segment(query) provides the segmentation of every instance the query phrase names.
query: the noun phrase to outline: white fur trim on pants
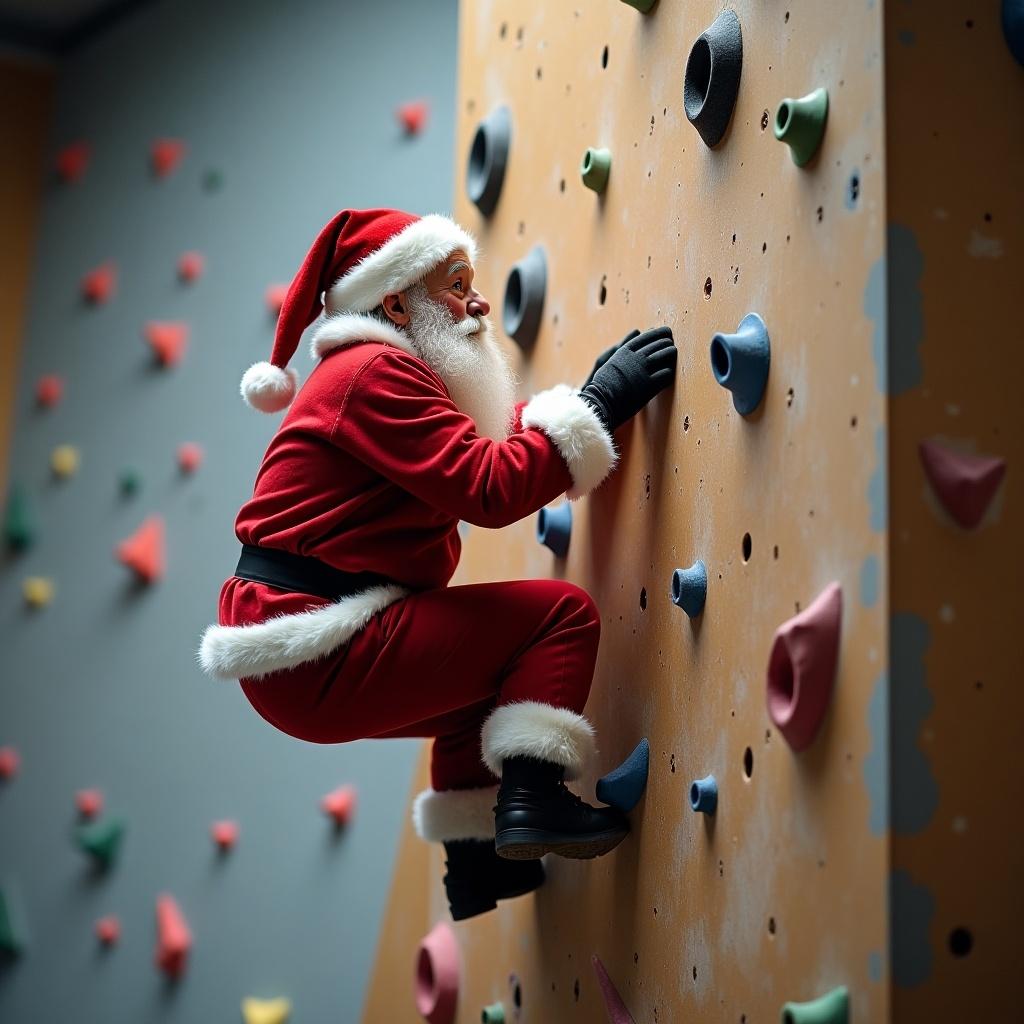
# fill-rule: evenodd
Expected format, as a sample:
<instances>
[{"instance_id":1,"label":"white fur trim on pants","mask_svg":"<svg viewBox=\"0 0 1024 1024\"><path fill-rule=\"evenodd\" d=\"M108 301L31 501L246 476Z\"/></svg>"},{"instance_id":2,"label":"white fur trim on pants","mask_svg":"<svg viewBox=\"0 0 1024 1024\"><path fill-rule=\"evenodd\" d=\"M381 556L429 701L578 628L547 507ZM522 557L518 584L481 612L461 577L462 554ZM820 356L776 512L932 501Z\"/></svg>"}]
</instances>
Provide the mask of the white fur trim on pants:
<instances>
[{"instance_id":1,"label":"white fur trim on pants","mask_svg":"<svg viewBox=\"0 0 1024 1024\"><path fill-rule=\"evenodd\" d=\"M565 495L570 500L576 500L599 486L619 460L612 437L598 416L594 407L581 396L579 390L566 384L559 384L533 396L523 408L521 421L524 430L531 426L541 428L557 446L573 478L573 484Z\"/></svg>"},{"instance_id":2,"label":"white fur trim on pants","mask_svg":"<svg viewBox=\"0 0 1024 1024\"><path fill-rule=\"evenodd\" d=\"M381 584L324 606L316 606L307 611L276 616L260 623L242 626L211 625L204 632L197 657L203 669L215 677L230 679L257 678L327 656L345 644L379 612L411 592L408 588L395 584Z\"/></svg>"},{"instance_id":3,"label":"white fur trim on pants","mask_svg":"<svg viewBox=\"0 0 1024 1024\"><path fill-rule=\"evenodd\" d=\"M596 755L594 727L585 717L569 709L533 701L521 701L497 706L484 722L481 733L482 760L496 776L501 776L501 761L510 756L527 756L561 765L565 768L564 779L570 780L578 779L590 767Z\"/></svg>"},{"instance_id":4,"label":"white fur trim on pants","mask_svg":"<svg viewBox=\"0 0 1024 1024\"><path fill-rule=\"evenodd\" d=\"M491 787L438 791L427 789L418 794L414 801L412 811L413 824L417 835L424 840L436 842L464 839L478 839L493 840L495 836L495 823L494 808L497 802L497 784Z\"/></svg>"}]
</instances>

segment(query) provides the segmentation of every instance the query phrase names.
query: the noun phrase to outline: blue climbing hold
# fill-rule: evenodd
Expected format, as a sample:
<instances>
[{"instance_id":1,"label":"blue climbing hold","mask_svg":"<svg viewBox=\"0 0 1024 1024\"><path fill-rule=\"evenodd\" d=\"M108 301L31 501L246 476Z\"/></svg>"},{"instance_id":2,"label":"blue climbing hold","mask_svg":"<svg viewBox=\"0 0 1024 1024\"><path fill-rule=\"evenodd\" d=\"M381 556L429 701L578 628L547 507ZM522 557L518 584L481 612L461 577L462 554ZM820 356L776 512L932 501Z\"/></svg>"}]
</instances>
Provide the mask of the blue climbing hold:
<instances>
[{"instance_id":1,"label":"blue climbing hold","mask_svg":"<svg viewBox=\"0 0 1024 1024\"><path fill-rule=\"evenodd\" d=\"M699 558L689 569L676 569L673 573L671 587L671 597L673 602L684 610L691 619L702 613L706 601L707 587L707 575L706 566Z\"/></svg>"},{"instance_id":2,"label":"blue climbing hold","mask_svg":"<svg viewBox=\"0 0 1024 1024\"><path fill-rule=\"evenodd\" d=\"M649 742L645 737L621 765L601 778L596 785L596 798L606 804L617 808L627 813L635 807L644 793L647 783L649 768Z\"/></svg>"},{"instance_id":3,"label":"blue climbing hold","mask_svg":"<svg viewBox=\"0 0 1024 1024\"><path fill-rule=\"evenodd\" d=\"M1014 57L1020 64L1024 66L1024 0L1003 0L1002 11L1002 23L1004 35L1009 49Z\"/></svg>"},{"instance_id":4,"label":"blue climbing hold","mask_svg":"<svg viewBox=\"0 0 1024 1024\"><path fill-rule=\"evenodd\" d=\"M750 414L760 403L766 387L770 362L770 342L766 326L762 318L755 313L749 313L740 323L735 334L715 333L711 343L711 361L714 374L718 383L732 392L735 409L742 415Z\"/></svg>"},{"instance_id":5,"label":"blue climbing hold","mask_svg":"<svg viewBox=\"0 0 1024 1024\"><path fill-rule=\"evenodd\" d=\"M563 558L567 553L571 536L572 516L570 503L566 501L554 508L541 508L538 513L537 524L537 537L538 541L552 550L558 558Z\"/></svg>"},{"instance_id":6,"label":"blue climbing hold","mask_svg":"<svg viewBox=\"0 0 1024 1024\"><path fill-rule=\"evenodd\" d=\"M711 815L715 814L717 807L717 800L718 796L717 783L713 775L709 775L693 782L690 789L690 800L691 806L694 811Z\"/></svg>"}]
</instances>

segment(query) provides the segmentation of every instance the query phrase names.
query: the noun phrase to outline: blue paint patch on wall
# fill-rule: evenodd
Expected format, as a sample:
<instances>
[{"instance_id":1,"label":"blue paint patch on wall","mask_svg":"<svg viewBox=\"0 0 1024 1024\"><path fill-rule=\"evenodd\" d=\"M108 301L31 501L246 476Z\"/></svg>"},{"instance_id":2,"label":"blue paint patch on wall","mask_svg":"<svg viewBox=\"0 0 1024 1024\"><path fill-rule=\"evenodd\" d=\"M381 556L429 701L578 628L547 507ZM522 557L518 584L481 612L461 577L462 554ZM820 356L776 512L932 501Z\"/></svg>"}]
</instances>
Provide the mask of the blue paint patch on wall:
<instances>
[{"instance_id":1,"label":"blue paint patch on wall","mask_svg":"<svg viewBox=\"0 0 1024 1024\"><path fill-rule=\"evenodd\" d=\"M880 426L875 434L876 454L876 467L868 483L867 493L870 509L869 523L872 530L878 532L885 531L887 524L887 438L885 426Z\"/></svg>"},{"instance_id":2,"label":"blue paint patch on wall","mask_svg":"<svg viewBox=\"0 0 1024 1024\"><path fill-rule=\"evenodd\" d=\"M868 973L870 981L877 983L881 982L883 977L883 957L881 952L876 950L869 953L868 962Z\"/></svg>"},{"instance_id":3,"label":"blue paint patch on wall","mask_svg":"<svg viewBox=\"0 0 1024 1024\"><path fill-rule=\"evenodd\" d=\"M923 303L921 286L924 258L913 231L905 225L890 223L888 230L888 248L887 307L889 332L888 345L887 376L890 395L897 395L919 386L923 378L920 350L924 335Z\"/></svg>"},{"instance_id":4,"label":"blue paint patch on wall","mask_svg":"<svg viewBox=\"0 0 1024 1024\"><path fill-rule=\"evenodd\" d=\"M901 987L914 987L923 984L931 976L933 956L928 937L930 922L934 914L934 899L927 887L916 885L908 872L898 868L890 874L890 907L892 958L892 975L894 983Z\"/></svg>"},{"instance_id":5,"label":"blue paint patch on wall","mask_svg":"<svg viewBox=\"0 0 1024 1024\"><path fill-rule=\"evenodd\" d=\"M872 354L876 369L877 387L880 392L885 393L887 388L886 317L886 299L887 265L886 257L884 254L870 269L864 291L863 302L864 313L873 324L872 347Z\"/></svg>"},{"instance_id":6,"label":"blue paint patch on wall","mask_svg":"<svg viewBox=\"0 0 1024 1024\"><path fill-rule=\"evenodd\" d=\"M876 681L868 707L868 723L872 744L863 764L864 783L870 800L869 827L873 835L882 835L886 833L889 823L889 728L888 719L889 697L889 676L883 672Z\"/></svg>"},{"instance_id":7,"label":"blue paint patch on wall","mask_svg":"<svg viewBox=\"0 0 1024 1024\"><path fill-rule=\"evenodd\" d=\"M862 564L860 575L860 599L863 606L870 609L876 604L878 597L880 570L878 558L874 555L869 555Z\"/></svg>"},{"instance_id":8,"label":"blue paint patch on wall","mask_svg":"<svg viewBox=\"0 0 1024 1024\"><path fill-rule=\"evenodd\" d=\"M900 31L898 34L898 39L901 44L907 47L913 47L916 41L916 34L911 30L905 30Z\"/></svg>"},{"instance_id":9,"label":"blue paint patch on wall","mask_svg":"<svg viewBox=\"0 0 1024 1024\"><path fill-rule=\"evenodd\" d=\"M939 791L928 759L918 744L922 726L932 710L934 699L927 685L924 657L930 643L930 631L926 622L912 612L892 614L890 628L890 668L891 672L890 705L892 804L891 827L895 833L918 833L928 826L938 805Z\"/></svg>"}]
</instances>

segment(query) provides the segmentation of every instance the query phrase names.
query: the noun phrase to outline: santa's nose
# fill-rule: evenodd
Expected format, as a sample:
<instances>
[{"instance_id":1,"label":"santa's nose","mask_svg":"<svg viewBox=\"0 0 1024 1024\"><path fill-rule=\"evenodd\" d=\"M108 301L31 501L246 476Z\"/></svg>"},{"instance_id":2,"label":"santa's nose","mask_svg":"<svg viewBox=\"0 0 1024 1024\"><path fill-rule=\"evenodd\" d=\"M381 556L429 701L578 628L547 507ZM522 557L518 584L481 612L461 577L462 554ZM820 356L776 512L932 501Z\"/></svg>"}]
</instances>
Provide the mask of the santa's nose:
<instances>
[{"instance_id":1,"label":"santa's nose","mask_svg":"<svg viewBox=\"0 0 1024 1024\"><path fill-rule=\"evenodd\" d=\"M471 316L485 316L489 314L490 310L490 306L486 299L479 293L475 293L467 304L467 314Z\"/></svg>"}]
</instances>

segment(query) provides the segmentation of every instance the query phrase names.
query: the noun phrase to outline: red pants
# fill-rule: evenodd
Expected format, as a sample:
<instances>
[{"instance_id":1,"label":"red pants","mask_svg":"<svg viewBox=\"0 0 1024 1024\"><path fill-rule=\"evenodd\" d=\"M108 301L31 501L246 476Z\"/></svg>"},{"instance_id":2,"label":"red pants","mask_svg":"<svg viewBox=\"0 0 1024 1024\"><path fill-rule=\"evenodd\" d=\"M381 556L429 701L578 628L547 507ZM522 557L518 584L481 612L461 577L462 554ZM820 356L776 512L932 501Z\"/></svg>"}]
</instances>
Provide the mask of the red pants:
<instances>
[{"instance_id":1,"label":"red pants","mask_svg":"<svg viewBox=\"0 0 1024 1024\"><path fill-rule=\"evenodd\" d=\"M457 586L411 594L380 611L349 643L327 658L256 679L241 679L242 689L257 711L276 728L311 743L339 743L364 738L432 737L431 783L435 791L494 786L497 778L481 758L481 725L495 706L528 700L581 713L590 691L600 638L600 616L593 600L581 587L563 580L539 579Z\"/></svg>"}]
</instances>

